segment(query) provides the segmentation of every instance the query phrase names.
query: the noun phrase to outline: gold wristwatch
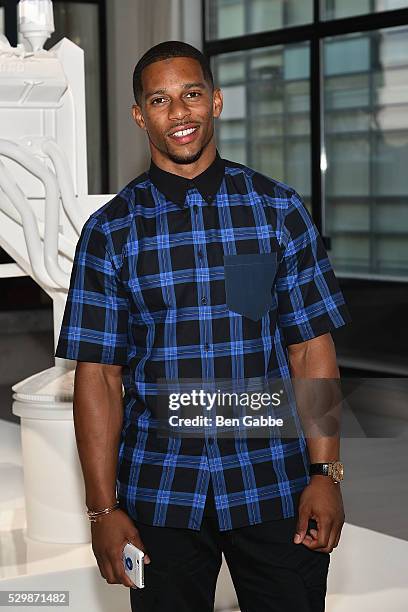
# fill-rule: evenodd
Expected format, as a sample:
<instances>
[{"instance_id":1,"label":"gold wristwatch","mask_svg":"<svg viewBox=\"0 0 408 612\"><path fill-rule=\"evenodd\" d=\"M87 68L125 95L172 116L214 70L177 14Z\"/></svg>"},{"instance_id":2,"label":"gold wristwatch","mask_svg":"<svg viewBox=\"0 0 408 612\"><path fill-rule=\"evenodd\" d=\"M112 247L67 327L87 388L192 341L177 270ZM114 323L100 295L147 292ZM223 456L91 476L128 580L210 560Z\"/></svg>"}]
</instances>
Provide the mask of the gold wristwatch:
<instances>
[{"instance_id":1,"label":"gold wristwatch","mask_svg":"<svg viewBox=\"0 0 408 612\"><path fill-rule=\"evenodd\" d=\"M309 471L309 476L318 475L330 476L337 485L344 479L344 467L343 463L339 461L323 463L316 463L310 464Z\"/></svg>"}]
</instances>

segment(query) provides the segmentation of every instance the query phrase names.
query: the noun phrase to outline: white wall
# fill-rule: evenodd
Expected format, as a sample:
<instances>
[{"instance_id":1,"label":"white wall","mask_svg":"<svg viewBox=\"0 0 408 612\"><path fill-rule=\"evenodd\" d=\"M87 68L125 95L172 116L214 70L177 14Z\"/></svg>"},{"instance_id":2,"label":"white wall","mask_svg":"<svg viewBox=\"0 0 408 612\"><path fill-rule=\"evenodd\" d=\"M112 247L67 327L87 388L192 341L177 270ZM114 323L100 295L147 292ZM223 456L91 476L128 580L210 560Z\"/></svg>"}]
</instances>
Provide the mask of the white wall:
<instances>
[{"instance_id":1,"label":"white wall","mask_svg":"<svg viewBox=\"0 0 408 612\"><path fill-rule=\"evenodd\" d=\"M136 126L131 116L131 108L133 101L132 77L135 64L144 52L152 46L162 41L172 39L183 40L202 49L201 0L107 0L108 62L108 93L110 192L115 193L128 182L147 168L150 162L150 157L145 134Z\"/></svg>"}]
</instances>

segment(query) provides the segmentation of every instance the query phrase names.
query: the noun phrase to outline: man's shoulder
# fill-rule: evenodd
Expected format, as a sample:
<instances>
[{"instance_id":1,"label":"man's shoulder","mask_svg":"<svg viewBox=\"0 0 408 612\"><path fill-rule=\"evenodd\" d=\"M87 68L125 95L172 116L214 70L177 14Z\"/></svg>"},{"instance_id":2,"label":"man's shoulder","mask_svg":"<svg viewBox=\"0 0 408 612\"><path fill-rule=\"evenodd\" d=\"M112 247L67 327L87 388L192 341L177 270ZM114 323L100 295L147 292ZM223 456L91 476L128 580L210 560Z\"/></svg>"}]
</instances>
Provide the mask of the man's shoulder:
<instances>
[{"instance_id":1,"label":"man's shoulder","mask_svg":"<svg viewBox=\"0 0 408 612\"><path fill-rule=\"evenodd\" d=\"M149 184L149 179L147 173L143 172L124 186L110 199L93 212L89 217L96 222L104 223L115 222L119 220L128 218L134 214L135 210L136 202L140 203L143 199L143 193L148 191Z\"/></svg>"},{"instance_id":2,"label":"man's shoulder","mask_svg":"<svg viewBox=\"0 0 408 612\"><path fill-rule=\"evenodd\" d=\"M230 160L224 159L225 167L225 174L234 177L239 177L239 174L243 178L251 191L255 191L258 195L270 198L290 201L293 196L298 196L296 190L291 186L281 181L266 175L255 169L246 165Z\"/></svg>"},{"instance_id":3,"label":"man's shoulder","mask_svg":"<svg viewBox=\"0 0 408 612\"><path fill-rule=\"evenodd\" d=\"M118 191L115 195L90 214L83 227L83 232L87 229L96 230L96 235L104 236L104 239L116 254L121 253L124 245L129 238L131 228L134 227L134 218L137 209L137 205L145 203L149 205L151 199L149 187L149 179L147 173L143 172Z\"/></svg>"}]
</instances>

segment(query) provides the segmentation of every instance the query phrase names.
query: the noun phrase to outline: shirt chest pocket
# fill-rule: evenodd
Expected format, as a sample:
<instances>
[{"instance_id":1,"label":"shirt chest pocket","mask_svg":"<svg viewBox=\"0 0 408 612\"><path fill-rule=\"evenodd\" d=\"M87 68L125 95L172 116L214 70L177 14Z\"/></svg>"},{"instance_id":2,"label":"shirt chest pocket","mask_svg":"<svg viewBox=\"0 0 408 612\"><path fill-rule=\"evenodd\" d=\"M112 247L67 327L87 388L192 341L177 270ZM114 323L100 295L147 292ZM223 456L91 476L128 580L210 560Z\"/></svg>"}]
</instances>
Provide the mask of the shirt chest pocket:
<instances>
[{"instance_id":1,"label":"shirt chest pocket","mask_svg":"<svg viewBox=\"0 0 408 612\"><path fill-rule=\"evenodd\" d=\"M277 271L277 252L269 253L224 255L224 263L226 302L228 309L256 321L262 318L272 306L272 287Z\"/></svg>"}]
</instances>

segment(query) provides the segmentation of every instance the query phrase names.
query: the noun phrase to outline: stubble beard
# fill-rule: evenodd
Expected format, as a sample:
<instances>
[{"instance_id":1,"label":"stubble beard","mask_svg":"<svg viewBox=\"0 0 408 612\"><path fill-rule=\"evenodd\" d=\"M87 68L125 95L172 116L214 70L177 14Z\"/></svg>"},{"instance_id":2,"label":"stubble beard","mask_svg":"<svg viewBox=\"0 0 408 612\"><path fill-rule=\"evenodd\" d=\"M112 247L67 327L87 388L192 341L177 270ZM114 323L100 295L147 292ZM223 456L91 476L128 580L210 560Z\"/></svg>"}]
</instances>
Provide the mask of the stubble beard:
<instances>
[{"instance_id":1,"label":"stubble beard","mask_svg":"<svg viewBox=\"0 0 408 612\"><path fill-rule=\"evenodd\" d=\"M169 158L173 163L185 165L191 164L197 161L201 156L203 152L204 147L201 147L196 153L186 157L182 157L174 154L171 151L167 150L167 154Z\"/></svg>"},{"instance_id":2,"label":"stubble beard","mask_svg":"<svg viewBox=\"0 0 408 612\"><path fill-rule=\"evenodd\" d=\"M160 148L161 152L166 154L171 161L176 164L184 165L188 165L196 162L201 156L205 148L211 140L213 136L214 132L214 127L210 133L208 138L203 145L197 152L190 155L184 156L178 155L174 153L165 145L164 150ZM150 141L150 135L148 133Z\"/></svg>"}]
</instances>

